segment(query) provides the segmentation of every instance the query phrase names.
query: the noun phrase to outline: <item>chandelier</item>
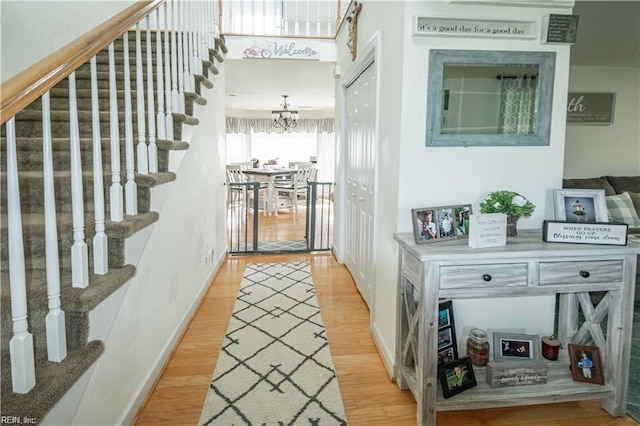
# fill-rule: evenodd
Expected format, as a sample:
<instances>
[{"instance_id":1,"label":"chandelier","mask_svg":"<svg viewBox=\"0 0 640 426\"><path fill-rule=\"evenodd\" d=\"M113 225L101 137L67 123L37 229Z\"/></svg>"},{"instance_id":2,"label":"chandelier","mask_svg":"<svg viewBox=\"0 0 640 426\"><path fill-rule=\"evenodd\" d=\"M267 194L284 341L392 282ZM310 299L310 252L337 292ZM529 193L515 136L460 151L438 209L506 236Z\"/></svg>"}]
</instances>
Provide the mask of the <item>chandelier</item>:
<instances>
[{"instance_id":1,"label":"chandelier","mask_svg":"<svg viewBox=\"0 0 640 426\"><path fill-rule=\"evenodd\" d=\"M284 129L295 128L297 125L298 111L291 111L288 109L290 104L286 102L288 95L281 95L284 99L282 104L283 109L278 111L272 111L272 115L273 123L274 127L279 127Z\"/></svg>"}]
</instances>

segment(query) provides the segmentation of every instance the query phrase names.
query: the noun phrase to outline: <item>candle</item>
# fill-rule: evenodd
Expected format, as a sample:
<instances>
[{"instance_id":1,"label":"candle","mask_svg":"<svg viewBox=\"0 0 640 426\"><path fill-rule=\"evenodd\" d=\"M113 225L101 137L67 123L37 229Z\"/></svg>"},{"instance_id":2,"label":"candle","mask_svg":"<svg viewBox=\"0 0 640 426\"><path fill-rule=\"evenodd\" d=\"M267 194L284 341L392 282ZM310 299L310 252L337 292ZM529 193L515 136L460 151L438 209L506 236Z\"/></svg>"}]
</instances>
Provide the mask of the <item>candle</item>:
<instances>
[{"instance_id":1,"label":"candle","mask_svg":"<svg viewBox=\"0 0 640 426\"><path fill-rule=\"evenodd\" d=\"M551 336L542 336L542 354L544 358L551 360L557 360L559 351L561 345L560 341L555 338L552 334Z\"/></svg>"}]
</instances>

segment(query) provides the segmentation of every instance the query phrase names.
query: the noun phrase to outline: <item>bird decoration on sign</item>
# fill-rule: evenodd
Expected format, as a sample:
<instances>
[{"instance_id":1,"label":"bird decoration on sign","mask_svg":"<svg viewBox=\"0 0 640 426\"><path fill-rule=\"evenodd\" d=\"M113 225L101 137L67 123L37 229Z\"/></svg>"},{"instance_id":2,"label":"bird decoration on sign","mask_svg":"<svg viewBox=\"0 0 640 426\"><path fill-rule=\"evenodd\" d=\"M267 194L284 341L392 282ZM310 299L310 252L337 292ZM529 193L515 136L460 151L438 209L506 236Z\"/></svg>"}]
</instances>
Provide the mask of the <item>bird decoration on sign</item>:
<instances>
[{"instance_id":1,"label":"bird decoration on sign","mask_svg":"<svg viewBox=\"0 0 640 426\"><path fill-rule=\"evenodd\" d=\"M357 26L358 16L362 8L362 3L354 2L353 7L350 12L346 18L348 24L349 34L347 44L351 52L352 56L352 61L355 61L357 54Z\"/></svg>"}]
</instances>

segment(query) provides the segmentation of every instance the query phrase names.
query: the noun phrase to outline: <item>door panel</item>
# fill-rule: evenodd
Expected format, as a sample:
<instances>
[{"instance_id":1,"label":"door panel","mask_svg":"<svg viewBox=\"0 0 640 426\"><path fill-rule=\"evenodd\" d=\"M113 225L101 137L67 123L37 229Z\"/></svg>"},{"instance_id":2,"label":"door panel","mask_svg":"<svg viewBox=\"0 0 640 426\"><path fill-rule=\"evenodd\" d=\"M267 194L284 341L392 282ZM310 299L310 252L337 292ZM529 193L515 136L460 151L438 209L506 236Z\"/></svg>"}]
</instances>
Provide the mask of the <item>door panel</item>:
<instances>
[{"instance_id":1,"label":"door panel","mask_svg":"<svg viewBox=\"0 0 640 426\"><path fill-rule=\"evenodd\" d=\"M375 67L372 63L347 89L346 103L347 117L347 139L345 143L346 186L345 263L351 273L364 300L369 304L371 300L373 280L374 255L373 251L376 147L376 84Z\"/></svg>"}]
</instances>

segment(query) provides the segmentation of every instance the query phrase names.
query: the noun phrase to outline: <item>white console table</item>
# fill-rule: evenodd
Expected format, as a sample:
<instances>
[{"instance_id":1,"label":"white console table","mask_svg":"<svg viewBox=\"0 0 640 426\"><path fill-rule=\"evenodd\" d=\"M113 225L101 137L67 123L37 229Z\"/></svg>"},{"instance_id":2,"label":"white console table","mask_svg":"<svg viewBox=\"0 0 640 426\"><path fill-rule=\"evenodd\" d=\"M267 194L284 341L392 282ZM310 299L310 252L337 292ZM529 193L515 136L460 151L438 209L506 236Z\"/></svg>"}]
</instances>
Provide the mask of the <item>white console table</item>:
<instances>
[{"instance_id":1,"label":"white console table","mask_svg":"<svg viewBox=\"0 0 640 426\"><path fill-rule=\"evenodd\" d=\"M466 239L417 245L411 233L395 234L399 247L399 276L397 306L397 331L395 376L400 389L410 389L417 402L417 425L436 425L436 411L473 409L595 399L602 400L602 407L614 416L625 416L626 407L637 256L640 252L640 243L631 242L626 246L544 243L539 231L519 231L518 236L507 240L507 246L477 249L470 248ZM474 367L478 386L447 399L443 399L437 376L437 336L439 299L521 297L559 294L558 335L563 348L557 361L548 361L548 382L544 384L491 388L486 382L485 367ZM599 347L604 365L605 385L600 385L573 381L565 348L568 343L587 344L591 341ZM601 291L606 294L595 307L592 303L589 292ZM606 337L599 324L607 318ZM578 321L580 309L585 319L581 326Z\"/></svg>"}]
</instances>

